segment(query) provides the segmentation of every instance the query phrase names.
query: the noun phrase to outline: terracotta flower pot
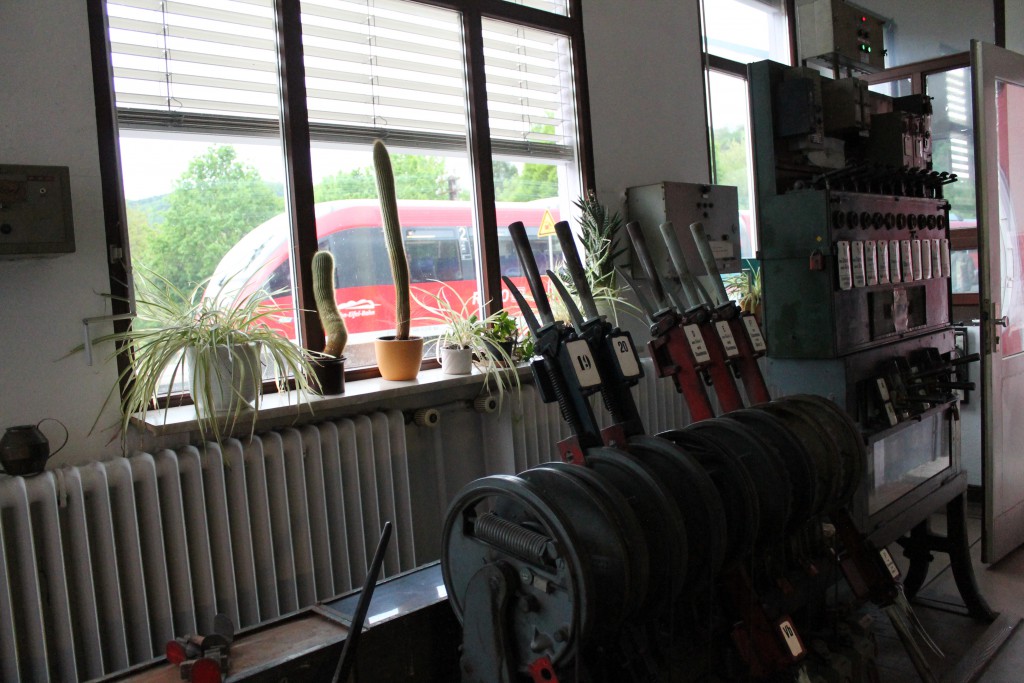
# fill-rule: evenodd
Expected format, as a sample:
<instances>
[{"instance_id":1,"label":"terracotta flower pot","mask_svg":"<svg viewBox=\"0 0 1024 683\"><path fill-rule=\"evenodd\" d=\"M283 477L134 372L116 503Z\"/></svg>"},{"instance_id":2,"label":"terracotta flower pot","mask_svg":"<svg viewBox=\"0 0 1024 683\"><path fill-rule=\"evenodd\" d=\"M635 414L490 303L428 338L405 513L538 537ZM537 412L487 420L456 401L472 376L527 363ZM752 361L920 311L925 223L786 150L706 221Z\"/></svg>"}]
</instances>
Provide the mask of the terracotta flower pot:
<instances>
[{"instance_id":1,"label":"terracotta flower pot","mask_svg":"<svg viewBox=\"0 0 1024 683\"><path fill-rule=\"evenodd\" d=\"M418 374L422 360L423 346L423 339L419 337L412 337L406 340L399 340L391 336L375 339L375 350L378 367L383 379L395 381L410 380L415 379Z\"/></svg>"}]
</instances>

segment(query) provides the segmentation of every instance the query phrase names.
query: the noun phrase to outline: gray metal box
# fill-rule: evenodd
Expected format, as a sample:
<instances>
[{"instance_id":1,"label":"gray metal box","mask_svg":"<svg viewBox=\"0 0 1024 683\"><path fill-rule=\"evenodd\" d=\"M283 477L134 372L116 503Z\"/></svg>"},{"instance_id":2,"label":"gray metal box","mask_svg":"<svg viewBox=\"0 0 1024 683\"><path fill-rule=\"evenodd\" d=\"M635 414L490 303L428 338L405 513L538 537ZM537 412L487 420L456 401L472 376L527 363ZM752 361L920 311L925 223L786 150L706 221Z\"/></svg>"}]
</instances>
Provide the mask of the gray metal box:
<instances>
[{"instance_id":1,"label":"gray metal box","mask_svg":"<svg viewBox=\"0 0 1024 683\"><path fill-rule=\"evenodd\" d=\"M723 274L741 271L740 255L741 250L737 188L731 186L673 182L664 182L656 184L629 188L627 192L627 211L629 220L640 223L659 273L675 273L658 227L665 222L672 222L691 272L700 277L705 277L705 269L695 245L689 227L692 222L701 222L709 239L718 267ZM640 269L634 266L634 273L640 277Z\"/></svg>"},{"instance_id":2,"label":"gray metal box","mask_svg":"<svg viewBox=\"0 0 1024 683\"><path fill-rule=\"evenodd\" d=\"M68 167L0 164L0 256L24 256L69 253L75 251L75 244Z\"/></svg>"},{"instance_id":3,"label":"gray metal box","mask_svg":"<svg viewBox=\"0 0 1024 683\"><path fill-rule=\"evenodd\" d=\"M798 38L798 52L800 61L835 55L840 57L844 65L857 66L866 71L876 71L884 68L883 28L886 21L876 15L841 0L796 0L796 18Z\"/></svg>"}]
</instances>

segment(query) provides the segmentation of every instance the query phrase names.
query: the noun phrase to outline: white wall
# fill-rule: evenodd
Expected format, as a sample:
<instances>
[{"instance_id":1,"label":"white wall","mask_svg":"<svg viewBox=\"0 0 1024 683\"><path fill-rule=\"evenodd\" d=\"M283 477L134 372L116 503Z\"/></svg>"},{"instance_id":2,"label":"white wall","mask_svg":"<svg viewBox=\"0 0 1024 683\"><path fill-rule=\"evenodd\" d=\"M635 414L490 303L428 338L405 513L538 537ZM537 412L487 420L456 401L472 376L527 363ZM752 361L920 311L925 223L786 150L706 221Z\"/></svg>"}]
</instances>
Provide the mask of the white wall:
<instances>
[{"instance_id":1,"label":"white wall","mask_svg":"<svg viewBox=\"0 0 1024 683\"><path fill-rule=\"evenodd\" d=\"M118 453L116 444L107 446L111 433L86 436L116 376L113 365L86 366L83 357L61 358L82 339L81 318L110 312L99 293L110 290L105 256L104 232L85 2L58 0L3 0L0 4L0 44L6 49L0 82L0 163L69 166L77 250L72 254L46 259L0 261L0 336L3 352L0 374L0 428L37 422L46 417L58 418L70 431L70 444L58 458L66 462L87 460ZM48 422L41 427L55 446L64 437L60 427ZM109 424L116 416L111 410L103 420Z\"/></svg>"},{"instance_id":2,"label":"white wall","mask_svg":"<svg viewBox=\"0 0 1024 683\"><path fill-rule=\"evenodd\" d=\"M624 191L629 187L666 181L709 182L707 136L701 68L698 0L646 0L642 2L623 2L619 0L584 0L583 15L597 185L601 202L624 209Z\"/></svg>"}]
</instances>

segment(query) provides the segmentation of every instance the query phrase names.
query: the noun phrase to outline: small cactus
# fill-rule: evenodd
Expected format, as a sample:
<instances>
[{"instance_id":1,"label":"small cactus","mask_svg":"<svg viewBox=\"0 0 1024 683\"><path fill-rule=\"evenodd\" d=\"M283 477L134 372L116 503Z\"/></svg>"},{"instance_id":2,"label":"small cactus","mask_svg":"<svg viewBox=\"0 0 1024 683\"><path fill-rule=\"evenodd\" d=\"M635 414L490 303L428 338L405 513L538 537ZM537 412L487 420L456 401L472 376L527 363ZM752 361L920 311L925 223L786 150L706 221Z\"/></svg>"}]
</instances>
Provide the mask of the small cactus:
<instances>
[{"instance_id":1,"label":"small cactus","mask_svg":"<svg viewBox=\"0 0 1024 683\"><path fill-rule=\"evenodd\" d=\"M408 340L410 335L410 273L401 233L398 211L393 170L387 149L381 140L375 140L373 150L373 157L376 180L382 215L386 244L388 250L395 289L396 303L396 327L395 340Z\"/></svg>"},{"instance_id":2,"label":"small cactus","mask_svg":"<svg viewBox=\"0 0 1024 683\"><path fill-rule=\"evenodd\" d=\"M334 283L335 263L333 256L330 251L319 251L314 254L312 263L313 281L313 292L316 306L326 338L324 353L334 357L341 357L343 353L347 342L348 334L344 319L340 316L337 306Z\"/></svg>"}]
</instances>

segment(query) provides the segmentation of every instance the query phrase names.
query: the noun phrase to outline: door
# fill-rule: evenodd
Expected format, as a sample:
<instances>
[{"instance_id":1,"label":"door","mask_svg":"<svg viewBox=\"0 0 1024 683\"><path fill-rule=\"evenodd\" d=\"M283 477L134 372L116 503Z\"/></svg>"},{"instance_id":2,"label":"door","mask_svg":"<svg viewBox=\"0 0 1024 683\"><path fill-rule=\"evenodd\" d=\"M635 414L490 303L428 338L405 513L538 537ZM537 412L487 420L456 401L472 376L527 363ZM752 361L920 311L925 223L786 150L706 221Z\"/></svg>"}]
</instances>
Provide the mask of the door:
<instances>
[{"instance_id":1,"label":"door","mask_svg":"<svg viewBox=\"0 0 1024 683\"><path fill-rule=\"evenodd\" d=\"M1024 542L1024 56L974 40L972 46L980 268L980 289L982 309L982 447L985 499L982 556L984 562L995 562Z\"/></svg>"}]
</instances>

